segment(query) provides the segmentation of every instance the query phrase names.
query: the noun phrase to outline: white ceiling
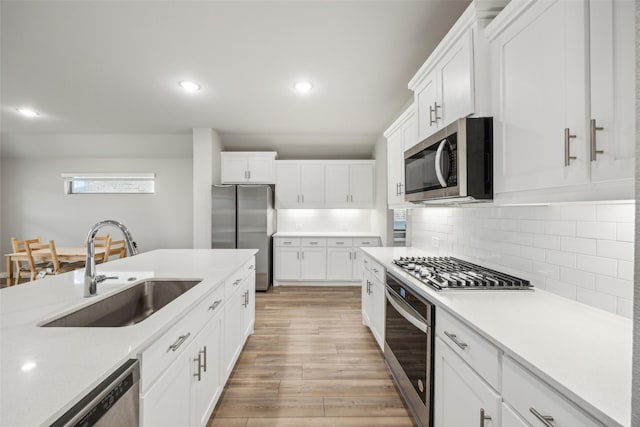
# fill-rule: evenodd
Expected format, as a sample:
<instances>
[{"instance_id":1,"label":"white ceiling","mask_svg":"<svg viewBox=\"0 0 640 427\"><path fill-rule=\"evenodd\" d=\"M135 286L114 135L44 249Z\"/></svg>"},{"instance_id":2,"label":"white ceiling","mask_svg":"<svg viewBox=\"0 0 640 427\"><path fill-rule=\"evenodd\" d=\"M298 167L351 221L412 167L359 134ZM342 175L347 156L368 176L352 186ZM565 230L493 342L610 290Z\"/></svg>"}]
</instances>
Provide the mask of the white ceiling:
<instances>
[{"instance_id":1,"label":"white ceiling","mask_svg":"<svg viewBox=\"0 0 640 427\"><path fill-rule=\"evenodd\" d=\"M211 127L220 131L227 149L278 149L282 156L334 157L370 154L373 142L413 96L406 84L469 3L465 0L381 1L53 1L1 1L0 6L0 71L1 129L3 134L36 133L144 133L149 134L190 133L192 127ZM293 92L293 82L304 77L316 85L312 93L304 97ZM197 81L204 88L196 94L185 93L177 84L182 78ZM27 119L17 114L16 107L31 106L42 113L37 119Z\"/></svg>"}]
</instances>

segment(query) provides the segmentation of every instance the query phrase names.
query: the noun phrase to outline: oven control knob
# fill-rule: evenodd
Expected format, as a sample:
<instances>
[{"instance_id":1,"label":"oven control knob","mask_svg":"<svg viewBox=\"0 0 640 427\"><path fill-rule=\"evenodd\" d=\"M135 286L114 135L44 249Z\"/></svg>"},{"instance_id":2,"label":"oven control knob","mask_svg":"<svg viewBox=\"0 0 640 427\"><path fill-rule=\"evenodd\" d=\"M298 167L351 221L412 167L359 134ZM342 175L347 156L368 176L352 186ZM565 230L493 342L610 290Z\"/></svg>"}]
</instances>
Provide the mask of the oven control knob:
<instances>
[{"instance_id":1,"label":"oven control knob","mask_svg":"<svg viewBox=\"0 0 640 427\"><path fill-rule=\"evenodd\" d=\"M420 379L418 379L417 386L418 384L418 388L420 392L424 392L424 384L422 380Z\"/></svg>"}]
</instances>

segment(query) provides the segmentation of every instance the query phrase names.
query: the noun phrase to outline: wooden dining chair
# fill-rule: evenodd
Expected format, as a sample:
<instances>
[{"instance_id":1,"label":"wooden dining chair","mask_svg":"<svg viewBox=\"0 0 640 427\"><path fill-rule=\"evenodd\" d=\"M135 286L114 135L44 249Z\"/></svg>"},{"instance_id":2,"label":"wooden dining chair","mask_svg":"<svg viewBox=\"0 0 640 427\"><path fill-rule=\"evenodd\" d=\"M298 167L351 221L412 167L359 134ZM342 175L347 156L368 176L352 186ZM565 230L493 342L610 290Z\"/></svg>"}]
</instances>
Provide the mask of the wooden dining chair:
<instances>
[{"instance_id":1,"label":"wooden dining chair","mask_svg":"<svg viewBox=\"0 0 640 427\"><path fill-rule=\"evenodd\" d=\"M75 270L77 266L76 263L68 263L60 261L57 252L54 240L51 240L47 243L30 243L27 250L29 258L31 276L31 280L37 279L42 272L43 275L50 274L58 274ZM34 250L47 249L49 254L45 260L45 262L37 263L35 262L36 258L32 254Z\"/></svg>"},{"instance_id":2,"label":"wooden dining chair","mask_svg":"<svg viewBox=\"0 0 640 427\"><path fill-rule=\"evenodd\" d=\"M110 249L111 243L111 238L109 234L99 236L95 236L94 241L94 246L97 250L97 248L104 248L104 254L96 255L95 260L96 264L102 263L108 260L108 254ZM86 248L86 241L85 246Z\"/></svg>"},{"instance_id":3,"label":"wooden dining chair","mask_svg":"<svg viewBox=\"0 0 640 427\"><path fill-rule=\"evenodd\" d=\"M110 256L118 255L118 258L122 258L126 257L126 245L124 240L116 240L110 242L109 252L105 252L105 258L104 262L106 262L112 257Z\"/></svg>"},{"instance_id":4,"label":"wooden dining chair","mask_svg":"<svg viewBox=\"0 0 640 427\"><path fill-rule=\"evenodd\" d=\"M14 284L18 285L21 278L26 278L32 280L32 270L31 263L33 263L35 269L37 264L47 264L41 262L29 261L30 256L27 252L30 244L37 244L41 243L41 236L37 236L33 239L18 240L15 236L11 238L13 253L24 253L28 256L26 261L15 261L15 279Z\"/></svg>"}]
</instances>

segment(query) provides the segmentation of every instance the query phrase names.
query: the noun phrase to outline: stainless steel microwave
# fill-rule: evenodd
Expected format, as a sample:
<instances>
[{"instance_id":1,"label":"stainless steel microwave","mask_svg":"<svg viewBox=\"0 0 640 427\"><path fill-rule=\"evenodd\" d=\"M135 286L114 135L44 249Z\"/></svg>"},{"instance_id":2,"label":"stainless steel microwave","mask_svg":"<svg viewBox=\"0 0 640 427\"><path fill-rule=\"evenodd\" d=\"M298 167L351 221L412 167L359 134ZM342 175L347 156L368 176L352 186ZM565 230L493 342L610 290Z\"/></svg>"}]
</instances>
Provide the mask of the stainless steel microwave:
<instances>
[{"instance_id":1,"label":"stainless steel microwave","mask_svg":"<svg viewBox=\"0 0 640 427\"><path fill-rule=\"evenodd\" d=\"M404 153L405 171L405 201L424 204L435 203L465 203L491 200L493 196L493 118L461 118L437 132Z\"/></svg>"}]
</instances>

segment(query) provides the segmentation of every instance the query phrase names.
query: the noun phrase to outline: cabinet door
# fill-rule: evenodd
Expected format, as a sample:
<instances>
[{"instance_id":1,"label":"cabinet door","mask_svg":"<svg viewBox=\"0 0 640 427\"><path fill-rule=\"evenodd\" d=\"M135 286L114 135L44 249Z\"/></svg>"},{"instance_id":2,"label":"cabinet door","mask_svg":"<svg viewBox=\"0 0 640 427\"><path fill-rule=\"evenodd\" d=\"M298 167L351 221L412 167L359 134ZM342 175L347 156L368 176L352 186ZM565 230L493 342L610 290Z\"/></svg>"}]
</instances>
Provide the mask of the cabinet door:
<instances>
[{"instance_id":1,"label":"cabinet door","mask_svg":"<svg viewBox=\"0 0 640 427\"><path fill-rule=\"evenodd\" d=\"M194 424L203 427L207 425L216 403L223 389L221 352L222 348L222 317L221 313L210 320L206 326L199 334L194 346L195 353L192 354L193 362L192 366L193 374L198 375L193 377L192 400L192 407Z\"/></svg>"},{"instance_id":2,"label":"cabinet door","mask_svg":"<svg viewBox=\"0 0 640 427\"><path fill-rule=\"evenodd\" d=\"M426 77L420 90L415 93L416 111L416 120L418 127L418 139L422 140L437 131L439 122L438 117L434 111L435 104L439 103L436 76L437 78L437 70L434 70ZM442 111L438 109L438 114Z\"/></svg>"},{"instance_id":3,"label":"cabinet door","mask_svg":"<svg viewBox=\"0 0 640 427\"><path fill-rule=\"evenodd\" d=\"M491 42L494 83L495 104L494 137L494 183L496 192L501 192L556 187L586 183L588 179L587 134L585 127L586 84L585 61L585 1L554 1L536 2ZM569 166L565 166L565 127L576 138L568 138L569 152L573 158Z\"/></svg>"},{"instance_id":4,"label":"cabinet door","mask_svg":"<svg viewBox=\"0 0 640 427\"><path fill-rule=\"evenodd\" d=\"M300 183L301 207L306 208L321 208L325 206L325 166L321 165L302 165L300 173Z\"/></svg>"},{"instance_id":5,"label":"cabinet door","mask_svg":"<svg viewBox=\"0 0 640 427\"><path fill-rule=\"evenodd\" d=\"M350 176L349 180L350 186L350 206L359 208L374 207L375 196L374 187L375 181L374 166L370 164L364 165L350 165Z\"/></svg>"},{"instance_id":6,"label":"cabinet door","mask_svg":"<svg viewBox=\"0 0 640 427\"><path fill-rule=\"evenodd\" d=\"M300 278L301 267L300 252L299 248L278 247L275 252L276 258L276 280L299 280Z\"/></svg>"},{"instance_id":7,"label":"cabinet door","mask_svg":"<svg viewBox=\"0 0 640 427\"><path fill-rule=\"evenodd\" d=\"M467 34L463 36L457 44L451 48L443 60L439 68L439 84L441 92L441 108L438 109L438 113L441 118L438 125L441 127L445 126L460 118L468 116L474 112L473 82L472 33L470 29Z\"/></svg>"},{"instance_id":8,"label":"cabinet door","mask_svg":"<svg viewBox=\"0 0 640 427\"><path fill-rule=\"evenodd\" d=\"M326 207L336 208L345 207L350 207L349 178L349 165L333 165L329 164L325 166L325 195Z\"/></svg>"},{"instance_id":9,"label":"cabinet door","mask_svg":"<svg viewBox=\"0 0 640 427\"><path fill-rule=\"evenodd\" d=\"M244 183L248 181L247 166L247 162L245 158L240 158L233 156L235 157L222 157L222 169L221 180L223 184L228 183Z\"/></svg>"},{"instance_id":10,"label":"cabinet door","mask_svg":"<svg viewBox=\"0 0 640 427\"><path fill-rule=\"evenodd\" d=\"M152 387L141 398L141 425L145 427L160 427L191 426L191 393L193 365L192 361L193 341L164 372Z\"/></svg>"},{"instance_id":11,"label":"cabinet door","mask_svg":"<svg viewBox=\"0 0 640 427\"><path fill-rule=\"evenodd\" d=\"M635 93L632 89L635 84L635 17L635 2L628 0L599 0L589 2L590 14L590 41L591 119L596 122L590 125L603 129L595 131L595 141L590 140L590 144L595 144L595 149L603 152L596 154L595 160L591 163L592 182L599 182L624 179L632 179L634 174L635 110ZM628 189L634 190L631 184Z\"/></svg>"},{"instance_id":12,"label":"cabinet door","mask_svg":"<svg viewBox=\"0 0 640 427\"><path fill-rule=\"evenodd\" d=\"M508 406L504 403L502 403L501 408L502 413L501 426L504 427L528 427L529 425L524 421Z\"/></svg>"},{"instance_id":13,"label":"cabinet door","mask_svg":"<svg viewBox=\"0 0 640 427\"><path fill-rule=\"evenodd\" d=\"M269 157L250 157L247 159L248 175L248 182L254 183L271 184L275 183L274 174L274 160Z\"/></svg>"},{"instance_id":14,"label":"cabinet door","mask_svg":"<svg viewBox=\"0 0 640 427\"><path fill-rule=\"evenodd\" d=\"M227 298L224 309L224 331L223 354L223 368L225 383L232 370L242 348L244 334L243 333L243 312L244 296L240 290L236 290L231 296Z\"/></svg>"},{"instance_id":15,"label":"cabinet door","mask_svg":"<svg viewBox=\"0 0 640 427\"><path fill-rule=\"evenodd\" d=\"M370 286L371 290L371 296L372 328L373 334L380 348L384 351L385 323L385 310L386 306L385 285L374 275L371 276L372 285Z\"/></svg>"},{"instance_id":16,"label":"cabinet door","mask_svg":"<svg viewBox=\"0 0 640 427\"><path fill-rule=\"evenodd\" d=\"M301 279L306 280L326 280L326 248L301 248Z\"/></svg>"},{"instance_id":17,"label":"cabinet door","mask_svg":"<svg viewBox=\"0 0 640 427\"><path fill-rule=\"evenodd\" d=\"M399 129L387 139L387 157L388 161L387 170L387 182L388 186L387 191L387 201L389 206L397 205L403 202L403 196L401 196L400 188L404 181L403 171L404 167L404 157L402 129Z\"/></svg>"},{"instance_id":18,"label":"cabinet door","mask_svg":"<svg viewBox=\"0 0 640 427\"><path fill-rule=\"evenodd\" d=\"M301 190L300 187L300 166L293 164L278 164L276 170L275 204L277 208L283 209L290 208L300 208L300 203Z\"/></svg>"},{"instance_id":19,"label":"cabinet door","mask_svg":"<svg viewBox=\"0 0 640 427\"><path fill-rule=\"evenodd\" d=\"M434 425L441 427L449 427L472 426L480 425L479 421L482 411L485 416L484 427L497 427L500 408L500 397L458 356L445 344L436 337L434 369L435 378L434 393Z\"/></svg>"},{"instance_id":20,"label":"cabinet door","mask_svg":"<svg viewBox=\"0 0 640 427\"><path fill-rule=\"evenodd\" d=\"M327 280L352 280L354 267L353 258L353 250L350 248L327 248Z\"/></svg>"}]
</instances>

